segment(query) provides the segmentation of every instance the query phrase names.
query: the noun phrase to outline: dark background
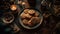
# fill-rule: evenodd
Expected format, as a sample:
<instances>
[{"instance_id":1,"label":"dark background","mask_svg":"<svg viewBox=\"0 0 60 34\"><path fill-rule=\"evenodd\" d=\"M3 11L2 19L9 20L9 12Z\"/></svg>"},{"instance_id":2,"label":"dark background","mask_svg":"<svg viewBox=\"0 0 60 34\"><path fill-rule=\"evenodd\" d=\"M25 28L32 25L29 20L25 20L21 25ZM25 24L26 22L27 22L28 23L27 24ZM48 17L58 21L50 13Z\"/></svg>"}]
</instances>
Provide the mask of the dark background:
<instances>
[{"instance_id":1,"label":"dark background","mask_svg":"<svg viewBox=\"0 0 60 34\"><path fill-rule=\"evenodd\" d=\"M38 28L30 30L24 28L19 24L19 21L18 21L18 12L17 13L13 13L14 16L15 18L15 19L12 24L17 24L18 27L20 28L20 31L16 33L14 33L13 29L10 27L10 25L4 25L1 19L4 13L6 13L6 12L12 12L9 7L10 7L10 5L14 4L14 2L10 2L10 0L0 0L0 34L60 34L60 15L59 16L57 16L51 12L52 10L51 10L52 8L51 7L49 8L48 5L43 5L43 4L40 4L40 8L39 8L42 13L43 16L43 21L42 24ZM35 8L36 7L36 0L28 0L30 7ZM53 2L55 2L55 0L46 0L46 3L48 3L48 2L51 3L51 5L54 5L54 3ZM60 3L57 2L57 3L55 3L56 5L60 5ZM49 15L48 17L45 17L43 14L45 14L46 16ZM8 2L5 4L5 2ZM8 29L8 31L5 30ZM42 0L40 2L41 3ZM50 13L51 15L49 15ZM59 1L59 0L56 1ZM7 8L6 8L7 5ZM9 5L9 4L11 4ZM38 8L37 8L38 9Z\"/></svg>"}]
</instances>

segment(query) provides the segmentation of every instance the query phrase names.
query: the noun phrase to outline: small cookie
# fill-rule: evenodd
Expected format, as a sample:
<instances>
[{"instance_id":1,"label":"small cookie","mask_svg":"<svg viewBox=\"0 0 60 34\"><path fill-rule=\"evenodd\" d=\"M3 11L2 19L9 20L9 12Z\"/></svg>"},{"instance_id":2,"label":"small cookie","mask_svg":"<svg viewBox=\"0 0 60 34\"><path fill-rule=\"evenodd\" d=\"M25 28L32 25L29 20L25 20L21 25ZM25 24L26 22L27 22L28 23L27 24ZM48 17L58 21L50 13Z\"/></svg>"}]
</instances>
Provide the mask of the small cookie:
<instances>
[{"instance_id":1,"label":"small cookie","mask_svg":"<svg viewBox=\"0 0 60 34\"><path fill-rule=\"evenodd\" d=\"M35 10L29 10L28 13L30 14L34 14L35 12Z\"/></svg>"},{"instance_id":2,"label":"small cookie","mask_svg":"<svg viewBox=\"0 0 60 34\"><path fill-rule=\"evenodd\" d=\"M34 16L37 17L39 16L39 13L37 12L35 12Z\"/></svg>"},{"instance_id":3,"label":"small cookie","mask_svg":"<svg viewBox=\"0 0 60 34\"><path fill-rule=\"evenodd\" d=\"M40 23L40 18L38 17L32 17L28 22L28 26L33 26L39 23Z\"/></svg>"},{"instance_id":4,"label":"small cookie","mask_svg":"<svg viewBox=\"0 0 60 34\"><path fill-rule=\"evenodd\" d=\"M22 18L25 18L25 13L23 13L19 16Z\"/></svg>"},{"instance_id":5,"label":"small cookie","mask_svg":"<svg viewBox=\"0 0 60 34\"><path fill-rule=\"evenodd\" d=\"M25 19L21 22L23 22L23 24L27 25L28 24L28 20L26 19Z\"/></svg>"},{"instance_id":6,"label":"small cookie","mask_svg":"<svg viewBox=\"0 0 60 34\"><path fill-rule=\"evenodd\" d=\"M32 16L28 14L25 14L26 18L31 18Z\"/></svg>"},{"instance_id":7,"label":"small cookie","mask_svg":"<svg viewBox=\"0 0 60 34\"><path fill-rule=\"evenodd\" d=\"M25 13L27 14L29 10L30 9L25 9L24 12Z\"/></svg>"}]
</instances>

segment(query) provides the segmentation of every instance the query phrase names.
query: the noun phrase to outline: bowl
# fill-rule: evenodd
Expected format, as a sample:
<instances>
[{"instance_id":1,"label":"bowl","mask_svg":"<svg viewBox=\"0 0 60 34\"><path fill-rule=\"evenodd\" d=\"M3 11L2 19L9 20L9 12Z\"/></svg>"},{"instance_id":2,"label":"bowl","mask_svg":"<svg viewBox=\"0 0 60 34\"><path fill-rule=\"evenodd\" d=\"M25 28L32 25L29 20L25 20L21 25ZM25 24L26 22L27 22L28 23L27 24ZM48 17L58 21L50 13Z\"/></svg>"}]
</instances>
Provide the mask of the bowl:
<instances>
[{"instance_id":1,"label":"bowl","mask_svg":"<svg viewBox=\"0 0 60 34\"><path fill-rule=\"evenodd\" d=\"M40 11L36 9L30 8L26 8L24 9L18 14L19 16L19 24L22 24L20 25L27 29L34 29L40 26L43 20L43 17ZM39 12L39 15L41 19L40 18L40 23L39 23L36 25L32 27L27 26L23 24L20 16L21 14L25 9L31 9L35 10Z\"/></svg>"},{"instance_id":2,"label":"bowl","mask_svg":"<svg viewBox=\"0 0 60 34\"><path fill-rule=\"evenodd\" d=\"M13 14L7 13L5 14L4 14L2 18L1 18L4 24L9 24L13 22L14 21L14 17Z\"/></svg>"}]
</instances>

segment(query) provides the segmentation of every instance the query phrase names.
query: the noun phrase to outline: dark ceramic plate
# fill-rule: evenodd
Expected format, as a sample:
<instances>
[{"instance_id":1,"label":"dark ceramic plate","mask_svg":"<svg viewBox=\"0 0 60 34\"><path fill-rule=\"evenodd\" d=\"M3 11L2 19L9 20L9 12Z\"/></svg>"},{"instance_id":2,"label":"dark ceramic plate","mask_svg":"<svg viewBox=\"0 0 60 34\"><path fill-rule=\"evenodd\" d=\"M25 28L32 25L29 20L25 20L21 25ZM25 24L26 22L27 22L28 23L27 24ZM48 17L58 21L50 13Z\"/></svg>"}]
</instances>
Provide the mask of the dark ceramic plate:
<instances>
[{"instance_id":1,"label":"dark ceramic plate","mask_svg":"<svg viewBox=\"0 0 60 34\"><path fill-rule=\"evenodd\" d=\"M4 14L2 18L1 18L4 23L8 24L14 21L14 16L13 15L8 13L9 14ZM6 19L10 19L8 20L6 22ZM8 17L7 18L7 16L8 16Z\"/></svg>"},{"instance_id":2,"label":"dark ceramic plate","mask_svg":"<svg viewBox=\"0 0 60 34\"><path fill-rule=\"evenodd\" d=\"M21 14L25 9L23 9L19 14L19 22L24 28L29 29L34 29L40 26L43 20L43 17L40 11L36 9L32 9L38 11L40 15L39 15L41 19L40 21L41 22L36 25L32 27L27 26L22 23L20 15L21 15ZM26 9L31 9L32 8L28 8Z\"/></svg>"}]
</instances>

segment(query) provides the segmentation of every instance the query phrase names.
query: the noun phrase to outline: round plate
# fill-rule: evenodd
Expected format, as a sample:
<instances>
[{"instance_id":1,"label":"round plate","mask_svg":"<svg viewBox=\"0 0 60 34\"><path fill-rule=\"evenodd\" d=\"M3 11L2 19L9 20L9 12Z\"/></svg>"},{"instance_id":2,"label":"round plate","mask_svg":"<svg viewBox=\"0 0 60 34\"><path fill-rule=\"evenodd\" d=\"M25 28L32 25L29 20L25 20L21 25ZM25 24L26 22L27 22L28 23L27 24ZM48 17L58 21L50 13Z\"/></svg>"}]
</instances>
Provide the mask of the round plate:
<instances>
[{"instance_id":1,"label":"round plate","mask_svg":"<svg viewBox=\"0 0 60 34\"><path fill-rule=\"evenodd\" d=\"M32 9L38 11L40 15L41 21L40 19L40 23L35 26L31 27L24 25L21 20L20 16L24 9L19 13L19 22L24 28L29 29L34 29L40 26L43 20L43 17L40 11L36 9ZM32 8L28 8L26 9L30 9Z\"/></svg>"},{"instance_id":2,"label":"round plate","mask_svg":"<svg viewBox=\"0 0 60 34\"><path fill-rule=\"evenodd\" d=\"M5 24L9 24L13 22L14 20L14 16L13 15L8 13L9 14L3 14L5 15L1 18L2 20ZM10 16L8 15L12 16L12 19L10 21L6 21L5 19L6 17L5 16L7 15Z\"/></svg>"}]
</instances>

